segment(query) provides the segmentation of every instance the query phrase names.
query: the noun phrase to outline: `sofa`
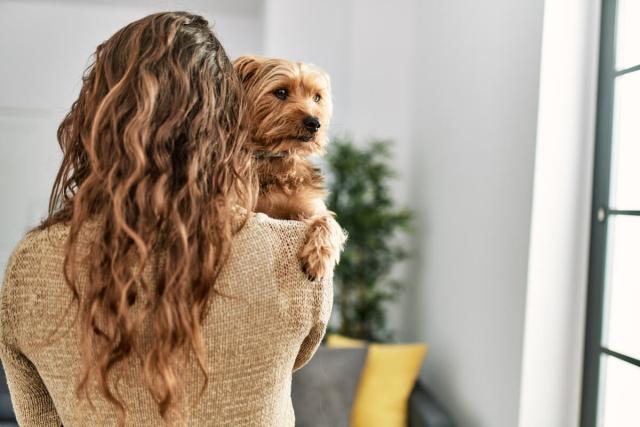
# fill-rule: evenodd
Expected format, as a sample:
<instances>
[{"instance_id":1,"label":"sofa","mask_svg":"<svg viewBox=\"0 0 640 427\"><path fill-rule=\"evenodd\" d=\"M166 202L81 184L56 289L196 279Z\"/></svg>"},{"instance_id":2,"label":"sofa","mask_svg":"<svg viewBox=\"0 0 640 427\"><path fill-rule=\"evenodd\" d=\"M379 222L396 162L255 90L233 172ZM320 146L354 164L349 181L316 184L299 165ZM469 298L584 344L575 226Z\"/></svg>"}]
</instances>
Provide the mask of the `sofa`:
<instances>
[{"instance_id":1,"label":"sofa","mask_svg":"<svg viewBox=\"0 0 640 427\"><path fill-rule=\"evenodd\" d=\"M13 427L18 426L15 417L11 402L4 371L1 367L0 369L0 427Z\"/></svg>"},{"instance_id":2,"label":"sofa","mask_svg":"<svg viewBox=\"0 0 640 427\"><path fill-rule=\"evenodd\" d=\"M354 422L359 425L397 425L403 423L406 418L407 427L453 427L454 423L448 412L422 380L409 379L407 383L394 373L394 364L398 360L386 359L385 375L392 375L394 379L390 382L376 376L381 372L371 367L377 364L370 361L367 347L355 348L330 348L324 345L319 347L313 358L303 367L293 374L291 395L296 416L296 427L350 427ZM406 412L402 411L404 392L408 397ZM405 385L398 387L387 387L392 383ZM369 368L365 370L365 363Z\"/></svg>"},{"instance_id":3,"label":"sofa","mask_svg":"<svg viewBox=\"0 0 640 427\"><path fill-rule=\"evenodd\" d=\"M408 423L408 427L453 427L456 425L448 412L435 396L421 380L418 380L409 398Z\"/></svg>"}]
</instances>

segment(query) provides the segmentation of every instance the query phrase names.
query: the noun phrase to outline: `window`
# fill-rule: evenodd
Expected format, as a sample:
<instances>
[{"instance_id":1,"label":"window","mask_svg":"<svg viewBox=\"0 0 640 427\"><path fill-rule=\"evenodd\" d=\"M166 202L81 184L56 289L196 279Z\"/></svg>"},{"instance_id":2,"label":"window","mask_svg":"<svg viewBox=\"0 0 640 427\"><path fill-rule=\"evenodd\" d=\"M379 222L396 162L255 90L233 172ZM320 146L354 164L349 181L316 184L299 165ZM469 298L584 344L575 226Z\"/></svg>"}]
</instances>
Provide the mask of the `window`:
<instances>
[{"instance_id":1,"label":"window","mask_svg":"<svg viewBox=\"0 0 640 427\"><path fill-rule=\"evenodd\" d=\"M587 427L640 426L640 0L603 0L601 31L596 145L590 256L589 286L581 425Z\"/></svg>"}]
</instances>

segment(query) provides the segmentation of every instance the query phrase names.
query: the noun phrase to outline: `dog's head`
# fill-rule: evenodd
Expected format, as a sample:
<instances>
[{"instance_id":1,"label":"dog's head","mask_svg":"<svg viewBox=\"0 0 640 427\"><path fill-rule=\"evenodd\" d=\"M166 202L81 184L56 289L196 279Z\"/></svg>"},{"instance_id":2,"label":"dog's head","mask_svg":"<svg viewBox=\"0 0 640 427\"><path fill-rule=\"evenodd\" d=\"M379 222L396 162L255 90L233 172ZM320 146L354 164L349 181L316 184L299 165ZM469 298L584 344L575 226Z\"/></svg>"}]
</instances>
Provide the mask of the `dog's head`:
<instances>
[{"instance_id":1,"label":"dog's head","mask_svg":"<svg viewBox=\"0 0 640 427\"><path fill-rule=\"evenodd\" d=\"M329 76L314 65L280 59L251 56L241 56L234 61L234 67L240 78L247 94L253 144L256 150L274 153L289 152L304 155L322 152L326 143L328 126L332 111L332 105Z\"/></svg>"}]
</instances>

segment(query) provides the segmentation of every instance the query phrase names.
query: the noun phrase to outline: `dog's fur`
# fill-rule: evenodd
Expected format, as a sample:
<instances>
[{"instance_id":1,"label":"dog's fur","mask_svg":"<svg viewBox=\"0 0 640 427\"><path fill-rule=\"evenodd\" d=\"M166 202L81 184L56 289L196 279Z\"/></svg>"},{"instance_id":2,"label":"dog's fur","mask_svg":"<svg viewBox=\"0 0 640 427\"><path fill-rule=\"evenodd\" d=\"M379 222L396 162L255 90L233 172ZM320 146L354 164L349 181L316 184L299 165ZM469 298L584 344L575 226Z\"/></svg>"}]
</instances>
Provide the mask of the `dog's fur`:
<instances>
[{"instance_id":1,"label":"dog's fur","mask_svg":"<svg viewBox=\"0 0 640 427\"><path fill-rule=\"evenodd\" d=\"M323 153L327 140L327 130L332 112L332 105L329 77L325 72L310 64L280 59L244 56L234 60L234 67L242 82L250 104L248 108L256 168L260 184L260 192L256 210L275 218L301 220L309 223L309 234L300 254L303 269L312 280L326 276L337 263L346 238L345 233L334 219L334 214L327 209L324 203L326 192L322 174L306 156Z\"/></svg>"}]
</instances>

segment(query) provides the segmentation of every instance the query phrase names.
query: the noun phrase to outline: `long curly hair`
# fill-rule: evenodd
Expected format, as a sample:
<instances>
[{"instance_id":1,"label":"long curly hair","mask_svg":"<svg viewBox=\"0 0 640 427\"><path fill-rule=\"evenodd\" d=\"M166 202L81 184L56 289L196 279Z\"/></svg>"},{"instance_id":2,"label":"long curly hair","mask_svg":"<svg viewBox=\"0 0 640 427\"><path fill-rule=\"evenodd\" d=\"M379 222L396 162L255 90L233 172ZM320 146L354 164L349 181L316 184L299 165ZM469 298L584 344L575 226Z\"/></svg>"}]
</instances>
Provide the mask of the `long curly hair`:
<instances>
[{"instance_id":1,"label":"long curly hair","mask_svg":"<svg viewBox=\"0 0 640 427\"><path fill-rule=\"evenodd\" d=\"M124 424L127 408L108 382L111 369L132 354L140 355L147 387L159 407L160 414L166 419L169 410L177 408L182 385L178 366L189 355L194 355L207 384L206 360L201 327L207 312L207 301L215 292L215 281L230 251L230 241L243 222L237 223L238 212L251 211L255 205L256 187L247 145L248 131L244 117L245 103L240 83L225 52L204 18L183 12L156 13L127 25L98 47L84 76L80 94L57 130L63 158L50 198L48 217L37 227L42 230L62 222L70 227L65 249L64 277L73 294L72 302L77 302L83 372L76 391L79 398L86 397L91 405L89 386L95 383L103 396L118 408L119 424ZM90 222L100 226L85 256L78 251L81 228ZM138 341L142 319L151 325L152 336L142 348ZM154 265L153 288L143 275L146 265ZM78 287L79 264L86 268L86 286Z\"/></svg>"}]
</instances>

